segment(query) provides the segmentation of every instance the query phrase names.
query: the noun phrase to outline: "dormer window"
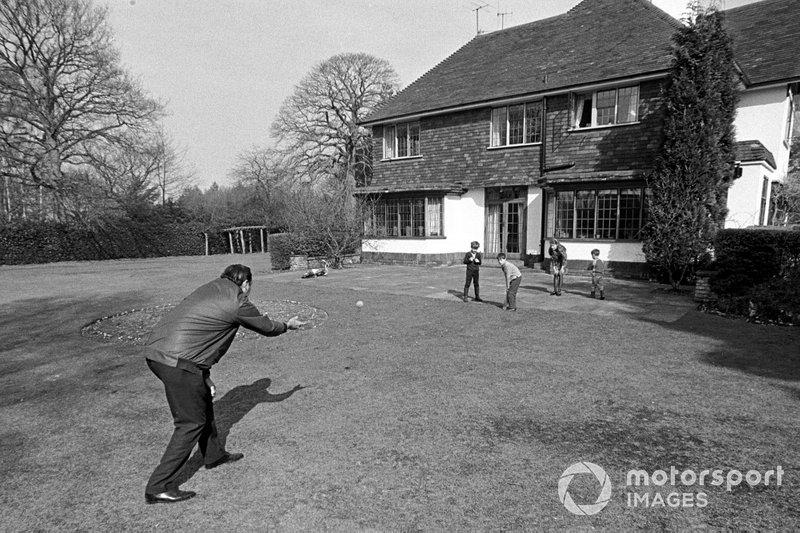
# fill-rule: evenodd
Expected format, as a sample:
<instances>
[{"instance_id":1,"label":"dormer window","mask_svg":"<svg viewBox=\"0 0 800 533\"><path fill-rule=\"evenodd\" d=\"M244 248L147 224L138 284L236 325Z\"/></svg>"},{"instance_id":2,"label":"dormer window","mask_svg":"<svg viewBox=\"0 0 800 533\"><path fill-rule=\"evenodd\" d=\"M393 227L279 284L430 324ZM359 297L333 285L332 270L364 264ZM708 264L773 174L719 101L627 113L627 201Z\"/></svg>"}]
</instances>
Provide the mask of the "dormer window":
<instances>
[{"instance_id":1,"label":"dormer window","mask_svg":"<svg viewBox=\"0 0 800 533\"><path fill-rule=\"evenodd\" d=\"M408 122L384 126L383 159L390 159L419 156L420 154L420 127L419 122Z\"/></svg>"},{"instance_id":2,"label":"dormer window","mask_svg":"<svg viewBox=\"0 0 800 533\"><path fill-rule=\"evenodd\" d=\"M593 92L574 95L573 103L573 128L585 128L634 123L638 121L639 90L638 86L632 86L601 90Z\"/></svg>"}]
</instances>

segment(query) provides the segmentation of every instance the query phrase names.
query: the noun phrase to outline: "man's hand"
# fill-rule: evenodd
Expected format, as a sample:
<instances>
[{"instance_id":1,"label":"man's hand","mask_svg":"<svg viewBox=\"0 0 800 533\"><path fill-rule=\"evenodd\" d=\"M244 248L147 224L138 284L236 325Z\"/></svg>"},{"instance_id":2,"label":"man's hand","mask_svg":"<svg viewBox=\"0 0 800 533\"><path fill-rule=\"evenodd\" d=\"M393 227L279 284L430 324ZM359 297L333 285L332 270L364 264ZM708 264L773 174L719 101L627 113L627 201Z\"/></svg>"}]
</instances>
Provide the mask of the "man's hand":
<instances>
[{"instance_id":1,"label":"man's hand","mask_svg":"<svg viewBox=\"0 0 800 533\"><path fill-rule=\"evenodd\" d=\"M298 316L296 316L289 319L289 320L286 324L288 329L290 330L294 330L298 329L306 324L307 322L300 321Z\"/></svg>"},{"instance_id":2,"label":"man's hand","mask_svg":"<svg viewBox=\"0 0 800 533\"><path fill-rule=\"evenodd\" d=\"M212 398L215 396L216 392L215 384L213 382L210 378L211 377L206 377L205 380L206 386L210 389L210 393Z\"/></svg>"}]
</instances>

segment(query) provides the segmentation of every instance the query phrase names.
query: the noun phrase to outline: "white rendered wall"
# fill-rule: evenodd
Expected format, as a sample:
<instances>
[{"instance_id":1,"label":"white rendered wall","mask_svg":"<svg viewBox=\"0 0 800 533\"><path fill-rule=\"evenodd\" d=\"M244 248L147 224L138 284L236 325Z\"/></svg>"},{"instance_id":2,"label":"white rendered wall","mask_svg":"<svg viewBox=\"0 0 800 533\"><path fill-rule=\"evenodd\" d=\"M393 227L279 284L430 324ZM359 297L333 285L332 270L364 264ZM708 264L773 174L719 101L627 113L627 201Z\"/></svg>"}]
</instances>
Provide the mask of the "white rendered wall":
<instances>
[{"instance_id":1,"label":"white rendered wall","mask_svg":"<svg viewBox=\"0 0 800 533\"><path fill-rule=\"evenodd\" d=\"M368 239L362 242L362 251L369 252L417 254L439 254L468 251L472 240L480 241L483 250L485 196L484 189L471 189L462 195L449 195L444 198L444 232L445 238L408 238L386 239Z\"/></svg>"},{"instance_id":2,"label":"white rendered wall","mask_svg":"<svg viewBox=\"0 0 800 533\"><path fill-rule=\"evenodd\" d=\"M775 157L779 177L783 175L788 167L789 148L784 142L786 124L790 110L790 103L786 86L744 91L741 95L735 120L736 136L736 141L759 140Z\"/></svg>"},{"instance_id":3,"label":"white rendered wall","mask_svg":"<svg viewBox=\"0 0 800 533\"><path fill-rule=\"evenodd\" d=\"M537 187L529 187L527 197L526 254L538 254L541 250L540 245L543 234L542 233L543 199L543 193L541 189Z\"/></svg>"},{"instance_id":4,"label":"white rendered wall","mask_svg":"<svg viewBox=\"0 0 800 533\"><path fill-rule=\"evenodd\" d=\"M728 211L725 223L725 228L742 228L760 224L761 200L764 176L768 178L772 175L772 169L766 165L760 164L742 164L742 175L735 180L728 191L727 205ZM769 209L769 194L771 194L771 183L767 190L768 195L766 209Z\"/></svg>"},{"instance_id":5,"label":"white rendered wall","mask_svg":"<svg viewBox=\"0 0 800 533\"><path fill-rule=\"evenodd\" d=\"M624 262L635 262L642 263L646 261L642 248L641 242L617 242L605 241L601 242L583 241L576 241L562 240L561 243L567 249L568 265L568 269L581 269L586 267L591 259L591 251L597 248L600 252L600 258L607 262L609 261ZM549 249L550 242L548 238L546 245ZM547 254L547 248L544 253Z\"/></svg>"}]
</instances>

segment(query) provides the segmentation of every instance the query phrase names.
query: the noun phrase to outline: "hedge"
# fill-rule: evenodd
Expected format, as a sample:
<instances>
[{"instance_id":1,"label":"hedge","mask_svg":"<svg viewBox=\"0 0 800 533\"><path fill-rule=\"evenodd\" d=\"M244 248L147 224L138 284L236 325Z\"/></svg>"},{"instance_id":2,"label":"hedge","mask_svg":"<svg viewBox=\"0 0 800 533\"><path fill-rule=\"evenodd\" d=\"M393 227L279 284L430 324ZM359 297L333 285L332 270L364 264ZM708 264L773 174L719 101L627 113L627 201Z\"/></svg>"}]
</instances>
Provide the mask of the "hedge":
<instances>
[{"instance_id":1,"label":"hedge","mask_svg":"<svg viewBox=\"0 0 800 533\"><path fill-rule=\"evenodd\" d=\"M75 224L48 221L17 223L0 226L0 264L26 264L65 261L157 257L184 255L203 255L205 251L204 227L196 223L165 222L153 217L148 219L136 220L121 218L107 219L91 228L82 227ZM215 231L209 231L209 253L227 253L225 237Z\"/></svg>"},{"instance_id":2,"label":"hedge","mask_svg":"<svg viewBox=\"0 0 800 533\"><path fill-rule=\"evenodd\" d=\"M715 259L710 280L711 288L718 297L716 307L722 312L746 316L752 320L796 324L800 324L800 231L780 229L759 229L720 230L715 241Z\"/></svg>"}]
</instances>

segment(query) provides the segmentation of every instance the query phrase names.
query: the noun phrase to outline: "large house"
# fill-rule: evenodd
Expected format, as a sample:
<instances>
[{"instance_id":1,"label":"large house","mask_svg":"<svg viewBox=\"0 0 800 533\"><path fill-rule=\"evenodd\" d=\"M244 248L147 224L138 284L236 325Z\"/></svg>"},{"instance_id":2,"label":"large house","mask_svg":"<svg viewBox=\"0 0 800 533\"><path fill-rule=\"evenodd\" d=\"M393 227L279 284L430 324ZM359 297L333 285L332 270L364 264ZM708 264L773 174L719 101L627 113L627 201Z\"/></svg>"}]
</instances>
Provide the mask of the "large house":
<instances>
[{"instance_id":1,"label":"large house","mask_svg":"<svg viewBox=\"0 0 800 533\"><path fill-rule=\"evenodd\" d=\"M535 262L543 259L549 239L556 237L567 246L570 258L589 258L590 249L597 248L618 274L637 274L646 271L640 236L647 214L646 176L652 169L662 141L662 90L671 66L670 40L681 23L646 0L586 0L562 15L475 37L370 115L363 123L373 131L374 149L373 181L359 192L376 198L373 218L361 251L364 260L422 263L458 263L472 240L479 240L489 257L503 251L511 258ZM742 73L742 93L736 120L738 176L729 190L727 227L747 227L768 221L772 184L783 179L787 170L794 101L800 79L800 0L766 0L725 11L726 29L733 40L735 57Z\"/></svg>"}]
</instances>

